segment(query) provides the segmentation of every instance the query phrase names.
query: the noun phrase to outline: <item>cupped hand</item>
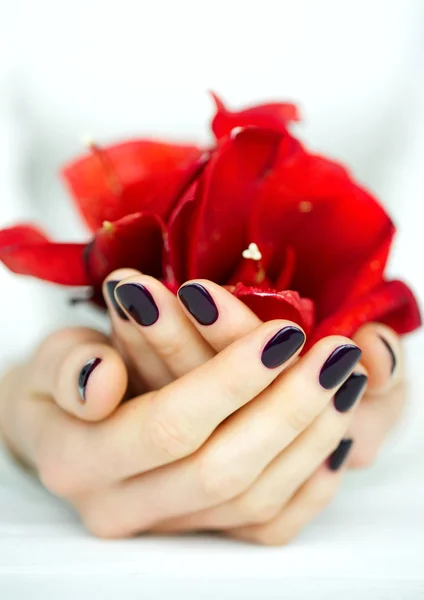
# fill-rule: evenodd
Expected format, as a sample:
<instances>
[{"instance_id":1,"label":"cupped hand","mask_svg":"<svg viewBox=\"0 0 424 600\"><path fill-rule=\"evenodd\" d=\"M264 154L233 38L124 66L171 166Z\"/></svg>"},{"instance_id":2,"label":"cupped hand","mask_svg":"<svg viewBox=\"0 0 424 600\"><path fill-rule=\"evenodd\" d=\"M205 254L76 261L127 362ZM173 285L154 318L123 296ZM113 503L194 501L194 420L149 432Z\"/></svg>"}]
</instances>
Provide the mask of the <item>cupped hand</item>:
<instances>
[{"instance_id":1,"label":"cupped hand","mask_svg":"<svg viewBox=\"0 0 424 600\"><path fill-rule=\"evenodd\" d=\"M205 280L189 282L182 287L177 298L157 280L130 269L121 269L111 274L105 284L105 299L108 304L112 321L115 341L130 368L133 378L134 386L138 391L159 388L202 364L233 342L252 331L262 323L257 316L240 301L220 286ZM375 460L387 435L398 421L404 407L406 398L406 386L404 376L403 354L399 337L392 329L377 323L369 323L358 330L352 339L362 350L361 364L365 367L369 378L365 396L356 414L349 433L355 441L349 456L349 467L358 468L370 466Z\"/></svg>"},{"instance_id":2,"label":"cupped hand","mask_svg":"<svg viewBox=\"0 0 424 600\"><path fill-rule=\"evenodd\" d=\"M354 427L354 417L363 388L365 369L354 364L359 354L345 338L325 338L297 361L304 336L294 324L283 322L260 323L253 314L226 291L206 281L187 289L192 295L209 293L219 317L210 318L211 325L201 324L187 294L184 302L189 311L184 315L176 299L152 279L149 288L162 317L136 331L135 325L120 319L115 322L115 332L123 351L132 357L134 371L146 368L138 348L147 348L169 378L160 390L153 390L120 405L126 386L126 369L121 358L101 335L88 330L71 330L57 333L46 341L28 364L10 373L0 386L0 428L14 452L38 471L47 488L72 502L91 531L102 537L122 537L149 530L176 531L195 529L220 529L233 536L269 543L282 543L292 538L335 493L350 444L345 438ZM341 346L350 358L339 381L319 377L326 361ZM170 338L160 322L168 307L161 297L180 310L173 327L189 330L188 338ZM203 359L191 351L192 335L203 353ZM126 336L116 327L128 327ZM173 363L174 354L182 359Z\"/></svg>"}]
</instances>

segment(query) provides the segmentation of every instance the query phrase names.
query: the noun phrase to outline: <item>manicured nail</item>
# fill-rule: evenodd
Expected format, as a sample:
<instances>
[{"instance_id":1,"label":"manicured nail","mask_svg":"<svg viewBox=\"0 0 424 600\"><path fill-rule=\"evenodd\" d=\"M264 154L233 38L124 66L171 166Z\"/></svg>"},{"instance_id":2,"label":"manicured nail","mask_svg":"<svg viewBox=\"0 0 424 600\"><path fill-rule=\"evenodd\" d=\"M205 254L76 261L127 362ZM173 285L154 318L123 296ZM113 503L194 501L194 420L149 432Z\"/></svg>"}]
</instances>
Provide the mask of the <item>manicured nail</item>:
<instances>
[{"instance_id":1,"label":"manicured nail","mask_svg":"<svg viewBox=\"0 0 424 600\"><path fill-rule=\"evenodd\" d=\"M206 326L214 324L218 318L218 309L210 293L200 284L195 283L193 284L187 284L180 288L178 292L179 299L191 315L202 325Z\"/></svg>"},{"instance_id":2,"label":"manicured nail","mask_svg":"<svg viewBox=\"0 0 424 600\"><path fill-rule=\"evenodd\" d=\"M282 329L273 336L266 344L262 352L261 360L265 367L272 369L280 366L292 357L301 347L305 340L305 334L298 328L291 326L287 326Z\"/></svg>"},{"instance_id":3,"label":"manicured nail","mask_svg":"<svg viewBox=\"0 0 424 600\"><path fill-rule=\"evenodd\" d=\"M337 386L345 380L359 360L362 354L361 350L356 345L344 345L336 348L323 365L319 377L319 381L322 387L326 389L330 389Z\"/></svg>"},{"instance_id":4,"label":"manicured nail","mask_svg":"<svg viewBox=\"0 0 424 600\"><path fill-rule=\"evenodd\" d=\"M342 386L337 391L334 398L334 405L337 411L343 413L348 411L356 402L363 392L367 384L368 379L366 375L359 373L352 373Z\"/></svg>"},{"instance_id":5,"label":"manicured nail","mask_svg":"<svg viewBox=\"0 0 424 600\"><path fill-rule=\"evenodd\" d=\"M379 336L381 340L387 349L391 359L391 373L392 375L396 367L397 361L396 356L392 348L388 342L387 343L386 339L381 336Z\"/></svg>"},{"instance_id":6,"label":"manicured nail","mask_svg":"<svg viewBox=\"0 0 424 600\"><path fill-rule=\"evenodd\" d=\"M106 284L106 288L111 302L115 310L120 318L127 321L129 320L128 316L125 313L120 306L115 297L114 291L119 282L120 281L108 281Z\"/></svg>"},{"instance_id":7,"label":"manicured nail","mask_svg":"<svg viewBox=\"0 0 424 600\"><path fill-rule=\"evenodd\" d=\"M330 470L335 471L341 468L347 458L353 443L353 439L349 438L346 438L341 441L339 445L336 449L330 456L328 460L328 466Z\"/></svg>"},{"instance_id":8,"label":"manicured nail","mask_svg":"<svg viewBox=\"0 0 424 600\"><path fill-rule=\"evenodd\" d=\"M117 287L115 293L119 301L128 313L139 325L146 326L151 326L159 319L159 310L150 292L142 284L136 283L128 283Z\"/></svg>"},{"instance_id":9,"label":"manicured nail","mask_svg":"<svg viewBox=\"0 0 424 600\"><path fill-rule=\"evenodd\" d=\"M84 403L86 400L86 389L90 376L94 370L101 362L101 358L95 358L86 363L84 367L81 370L78 379L78 389L81 397Z\"/></svg>"}]
</instances>

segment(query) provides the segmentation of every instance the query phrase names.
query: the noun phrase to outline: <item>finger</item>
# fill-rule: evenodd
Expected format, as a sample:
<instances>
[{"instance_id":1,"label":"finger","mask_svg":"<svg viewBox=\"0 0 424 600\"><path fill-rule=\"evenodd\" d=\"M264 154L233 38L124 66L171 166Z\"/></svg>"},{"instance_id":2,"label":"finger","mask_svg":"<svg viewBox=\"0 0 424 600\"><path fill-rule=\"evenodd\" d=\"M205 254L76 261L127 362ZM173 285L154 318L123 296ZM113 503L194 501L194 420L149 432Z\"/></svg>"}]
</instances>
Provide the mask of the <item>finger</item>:
<instances>
[{"instance_id":1,"label":"finger","mask_svg":"<svg viewBox=\"0 0 424 600\"><path fill-rule=\"evenodd\" d=\"M359 329L353 338L354 342L360 347L363 353L361 361L368 373L369 379L368 394L376 394L383 395L397 384L403 377L403 355L399 338L395 332L387 326L376 323L369 323Z\"/></svg>"},{"instance_id":2,"label":"finger","mask_svg":"<svg viewBox=\"0 0 424 600\"><path fill-rule=\"evenodd\" d=\"M126 315L115 298L115 289L121 281L138 274L134 269L120 269L111 273L103 284L103 293L109 312L112 323L114 345L115 345L127 364L131 381L131 387L137 395L147 390L158 389L171 382L174 378L164 362L149 343L146 337L141 335L133 323Z\"/></svg>"},{"instance_id":3,"label":"finger","mask_svg":"<svg viewBox=\"0 0 424 600\"><path fill-rule=\"evenodd\" d=\"M404 408L406 400L406 390L403 382L400 382L383 396L370 396L366 395L364 401L359 408L349 430L349 435L355 438L355 445L349 461L349 466L353 468L365 468L370 466L375 462L388 435L400 418Z\"/></svg>"},{"instance_id":4,"label":"finger","mask_svg":"<svg viewBox=\"0 0 424 600\"><path fill-rule=\"evenodd\" d=\"M305 429L325 407L348 376L360 356L360 351L345 338L331 337L320 341L300 360L277 380L272 386L268 385L263 393L259 395L260 388L264 383L264 374L255 370L255 364L248 360L253 353L249 351L242 362L245 368L240 373L249 372L249 378L243 380L243 385L249 390L247 396L255 397L255 401L247 404L238 402L234 409L246 405L220 427L201 451L183 461L148 473L124 483L117 494L128 506L126 516L131 523L146 519L157 522L224 503L247 490L269 463ZM218 355L209 364L224 356L234 381L240 366L228 359L233 348L240 348L241 354L249 348L247 340L260 338L260 332L271 331L272 323L266 323ZM220 399L225 392L226 386L221 391L218 386L229 375L224 371L221 377L216 377L214 406L219 405ZM198 432L204 426L201 421L193 430ZM167 437L169 453L169 435Z\"/></svg>"},{"instance_id":5,"label":"finger","mask_svg":"<svg viewBox=\"0 0 424 600\"><path fill-rule=\"evenodd\" d=\"M87 458L84 467L91 472L94 468L108 481L132 476L178 460L195 452L206 441L221 422L255 397L273 381L295 359L303 345L306 336L299 328L286 321L272 321L262 325L254 331L231 345L202 366L162 389L125 403L115 414L96 429L96 435L90 438L90 447L83 450ZM99 452L103 452L103 461L98 461Z\"/></svg>"},{"instance_id":6,"label":"finger","mask_svg":"<svg viewBox=\"0 0 424 600\"><path fill-rule=\"evenodd\" d=\"M176 378L184 375L212 358L216 354L186 316L177 299L162 283L152 277L138 273L121 281L115 290L115 295L121 307L131 319L134 327L138 330L139 337L144 339L161 359L170 373Z\"/></svg>"},{"instance_id":7,"label":"finger","mask_svg":"<svg viewBox=\"0 0 424 600\"><path fill-rule=\"evenodd\" d=\"M107 337L93 330L81 328L62 330L51 335L42 345L33 360L29 375L32 394L52 397L58 406L70 414L84 421L99 421L111 414L121 402L126 390L127 378L125 366L119 354L110 346Z\"/></svg>"},{"instance_id":8,"label":"finger","mask_svg":"<svg viewBox=\"0 0 424 600\"><path fill-rule=\"evenodd\" d=\"M198 280L185 283L178 292L178 297L187 315L206 341L210 344L215 351L219 352L236 340L245 335L260 325L261 321L246 305L224 288L208 280Z\"/></svg>"},{"instance_id":9,"label":"finger","mask_svg":"<svg viewBox=\"0 0 424 600\"><path fill-rule=\"evenodd\" d=\"M244 493L225 503L206 510L161 523L157 530L166 531L225 529L268 521L277 515L302 485L339 446L340 440L344 438L355 411L350 410L341 414L335 407L335 403L331 402L325 409L299 437L274 459ZM354 408L355 410L366 388L362 387L358 394ZM355 372L363 372L358 365Z\"/></svg>"},{"instance_id":10,"label":"finger","mask_svg":"<svg viewBox=\"0 0 424 600\"><path fill-rule=\"evenodd\" d=\"M339 488L343 474L343 468L335 472L324 467L310 478L278 516L266 523L258 525L253 525L227 530L226 534L234 538L270 546L279 546L288 544L299 534L301 530L324 510L331 503Z\"/></svg>"},{"instance_id":11,"label":"finger","mask_svg":"<svg viewBox=\"0 0 424 600\"><path fill-rule=\"evenodd\" d=\"M363 351L362 363L368 368L370 384L363 402L357 412L348 433L357 441L350 457L349 466L353 468L363 468L371 466L376 460L386 438L399 419L404 408L406 399L406 387L404 381L404 365L403 354L399 338L395 332L386 326L376 323L370 323L361 328L355 336L355 341Z\"/></svg>"}]
</instances>

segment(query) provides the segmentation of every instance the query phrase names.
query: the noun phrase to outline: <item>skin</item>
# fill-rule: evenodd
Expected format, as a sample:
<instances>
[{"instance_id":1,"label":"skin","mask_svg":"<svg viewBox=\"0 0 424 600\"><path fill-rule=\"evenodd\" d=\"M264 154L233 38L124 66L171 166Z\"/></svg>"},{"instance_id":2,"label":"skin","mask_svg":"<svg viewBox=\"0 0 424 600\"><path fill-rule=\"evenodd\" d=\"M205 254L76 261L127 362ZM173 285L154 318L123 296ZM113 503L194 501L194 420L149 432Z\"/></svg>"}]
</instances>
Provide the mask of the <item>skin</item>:
<instances>
[{"instance_id":1,"label":"skin","mask_svg":"<svg viewBox=\"0 0 424 600\"><path fill-rule=\"evenodd\" d=\"M160 319L148 328L119 318L105 293L112 321L112 340L89 329L67 329L48 337L27 363L10 371L0 383L0 430L11 451L25 464L34 469L47 489L72 503L91 532L99 537L120 538L147 531L176 532L195 530L217 530L232 537L269 545L282 545L294 538L334 498L346 467L334 472L328 469L326 460L344 437L355 439L347 466L366 467L373 463L388 432L399 418L405 398L401 347L395 333L381 324L369 324L359 330L352 340L334 335L321 340L299 359L297 354L279 368L267 369L259 360L266 342L289 321L262 322L243 304L224 289L208 281L198 281L212 294L220 313L215 324L201 327L188 313L177 298L155 279L127 269L114 272L107 279L141 283L149 289L159 307ZM368 386L365 395L348 413L336 412L332 401L337 388L324 390L317 380L323 363L335 348L345 343L356 343L364 353L354 372L368 374ZM89 378L84 404L76 388L80 370L91 358L103 359ZM392 359L380 335L389 343L396 357L397 368L391 373ZM130 374L130 399L123 403Z\"/></svg>"}]
</instances>

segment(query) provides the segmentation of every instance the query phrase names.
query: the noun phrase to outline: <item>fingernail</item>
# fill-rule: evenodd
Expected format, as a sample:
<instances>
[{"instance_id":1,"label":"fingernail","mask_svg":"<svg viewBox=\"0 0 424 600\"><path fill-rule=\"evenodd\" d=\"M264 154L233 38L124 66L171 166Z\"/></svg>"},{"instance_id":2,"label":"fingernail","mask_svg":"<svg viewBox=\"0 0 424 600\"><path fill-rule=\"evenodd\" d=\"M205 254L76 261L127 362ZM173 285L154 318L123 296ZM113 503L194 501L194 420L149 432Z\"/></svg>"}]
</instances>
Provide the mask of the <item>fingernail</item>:
<instances>
[{"instance_id":1,"label":"fingernail","mask_svg":"<svg viewBox=\"0 0 424 600\"><path fill-rule=\"evenodd\" d=\"M81 397L84 403L86 400L86 389L90 376L94 370L101 362L101 358L95 358L86 363L84 367L81 370L78 379L78 389Z\"/></svg>"},{"instance_id":2,"label":"fingernail","mask_svg":"<svg viewBox=\"0 0 424 600\"><path fill-rule=\"evenodd\" d=\"M345 462L347 458L353 443L353 439L349 438L344 438L340 443L336 450L332 453L328 459L328 466L330 470L335 471L339 470Z\"/></svg>"},{"instance_id":3,"label":"fingernail","mask_svg":"<svg viewBox=\"0 0 424 600\"><path fill-rule=\"evenodd\" d=\"M319 381L322 387L326 389L330 389L337 386L345 380L359 360L362 354L361 350L356 345L344 345L336 348L323 365L319 377Z\"/></svg>"},{"instance_id":4,"label":"fingernail","mask_svg":"<svg viewBox=\"0 0 424 600\"><path fill-rule=\"evenodd\" d=\"M334 405L337 411L343 413L348 411L356 402L366 387L368 379L366 375L358 373L352 373L349 377L336 393L334 399Z\"/></svg>"},{"instance_id":5,"label":"fingernail","mask_svg":"<svg viewBox=\"0 0 424 600\"><path fill-rule=\"evenodd\" d=\"M128 321L129 319L125 313L120 306L115 297L114 291L119 282L120 281L108 281L106 284L106 288L111 302L116 312L121 319Z\"/></svg>"},{"instance_id":6,"label":"fingernail","mask_svg":"<svg viewBox=\"0 0 424 600\"><path fill-rule=\"evenodd\" d=\"M128 283L117 287L115 293L121 304L127 312L139 325L146 326L151 326L159 319L159 310L150 292L142 284L136 283Z\"/></svg>"},{"instance_id":7,"label":"fingernail","mask_svg":"<svg viewBox=\"0 0 424 600\"><path fill-rule=\"evenodd\" d=\"M292 357L301 347L305 340L305 334L298 328L291 326L287 326L282 329L273 336L267 343L262 351L261 360L265 367L272 369L280 366Z\"/></svg>"},{"instance_id":8,"label":"fingernail","mask_svg":"<svg viewBox=\"0 0 424 600\"><path fill-rule=\"evenodd\" d=\"M185 285L179 289L178 296L182 303L191 315L195 318L198 323L205 326L212 325L218 318L218 309L210 293L200 284L195 283Z\"/></svg>"},{"instance_id":9,"label":"fingernail","mask_svg":"<svg viewBox=\"0 0 424 600\"><path fill-rule=\"evenodd\" d=\"M391 373L392 375L396 367L397 361L396 356L392 348L388 342L387 343L386 339L381 336L379 336L381 340L387 349L389 353L391 360Z\"/></svg>"}]
</instances>

